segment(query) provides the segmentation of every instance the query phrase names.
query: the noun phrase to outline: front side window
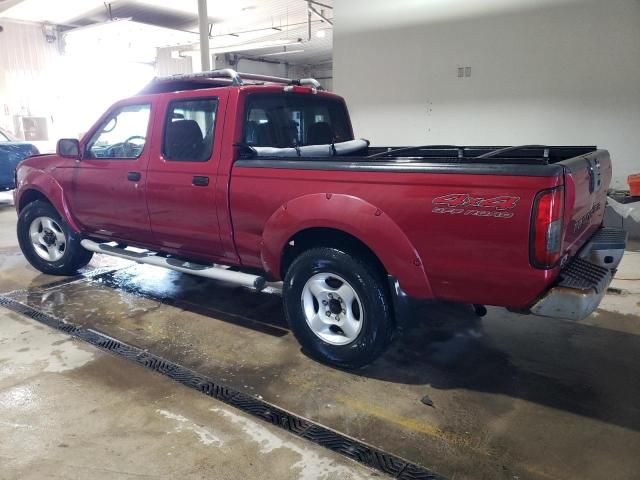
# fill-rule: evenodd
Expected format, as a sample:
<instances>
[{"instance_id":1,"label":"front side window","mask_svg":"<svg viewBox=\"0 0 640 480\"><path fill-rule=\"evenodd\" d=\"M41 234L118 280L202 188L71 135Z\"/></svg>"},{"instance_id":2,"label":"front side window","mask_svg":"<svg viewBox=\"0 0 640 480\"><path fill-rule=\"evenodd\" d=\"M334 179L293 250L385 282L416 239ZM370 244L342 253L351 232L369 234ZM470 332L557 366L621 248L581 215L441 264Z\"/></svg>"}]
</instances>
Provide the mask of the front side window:
<instances>
[{"instance_id":1,"label":"front side window","mask_svg":"<svg viewBox=\"0 0 640 480\"><path fill-rule=\"evenodd\" d=\"M329 144L352 140L353 136L349 127L347 112L342 102L324 97L305 94L287 94L278 94L254 95L248 98L244 128L244 143L251 146L265 146L282 148L300 146Z\"/></svg>"},{"instance_id":2,"label":"front side window","mask_svg":"<svg viewBox=\"0 0 640 480\"><path fill-rule=\"evenodd\" d=\"M170 103L165 121L165 126L163 146L163 155L166 160L177 161L207 162L212 156L216 115L218 103L217 98L200 98L186 100L174 101Z\"/></svg>"},{"instance_id":3,"label":"front side window","mask_svg":"<svg viewBox=\"0 0 640 480\"><path fill-rule=\"evenodd\" d=\"M9 142L9 138L1 131L0 132L0 142Z\"/></svg>"},{"instance_id":4,"label":"front side window","mask_svg":"<svg viewBox=\"0 0 640 480\"><path fill-rule=\"evenodd\" d=\"M135 159L141 155L145 145L150 113L150 104L142 104L138 105L129 105L119 108L108 117L94 134L87 145L86 152L86 158L102 158Z\"/></svg>"}]
</instances>

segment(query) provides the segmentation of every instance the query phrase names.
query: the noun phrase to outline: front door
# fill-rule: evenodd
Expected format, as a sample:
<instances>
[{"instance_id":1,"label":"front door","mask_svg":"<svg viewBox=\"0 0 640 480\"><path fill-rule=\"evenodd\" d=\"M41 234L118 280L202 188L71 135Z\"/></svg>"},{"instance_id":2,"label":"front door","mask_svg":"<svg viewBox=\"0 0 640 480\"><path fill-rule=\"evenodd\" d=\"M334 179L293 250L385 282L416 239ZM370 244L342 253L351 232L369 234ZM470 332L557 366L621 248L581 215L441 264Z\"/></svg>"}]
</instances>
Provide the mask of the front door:
<instances>
[{"instance_id":1,"label":"front door","mask_svg":"<svg viewBox=\"0 0 640 480\"><path fill-rule=\"evenodd\" d=\"M155 129L148 170L147 187L148 203L151 226L156 244L168 251L213 260L222 256L220 234L216 206L216 172L219 161L224 113L227 96L226 91L215 95L206 91L191 91L178 94L165 101L161 107L163 124ZM219 207L226 208L226 204Z\"/></svg>"},{"instance_id":2,"label":"front door","mask_svg":"<svg viewBox=\"0 0 640 480\"><path fill-rule=\"evenodd\" d=\"M71 198L71 213L87 232L109 239L130 241L145 244L151 240L150 225L145 194L146 180L145 175L149 154L147 138L149 134L152 103L136 99L136 103L130 101L116 105L100 122L83 144L82 158L70 172L68 192Z\"/></svg>"}]
</instances>

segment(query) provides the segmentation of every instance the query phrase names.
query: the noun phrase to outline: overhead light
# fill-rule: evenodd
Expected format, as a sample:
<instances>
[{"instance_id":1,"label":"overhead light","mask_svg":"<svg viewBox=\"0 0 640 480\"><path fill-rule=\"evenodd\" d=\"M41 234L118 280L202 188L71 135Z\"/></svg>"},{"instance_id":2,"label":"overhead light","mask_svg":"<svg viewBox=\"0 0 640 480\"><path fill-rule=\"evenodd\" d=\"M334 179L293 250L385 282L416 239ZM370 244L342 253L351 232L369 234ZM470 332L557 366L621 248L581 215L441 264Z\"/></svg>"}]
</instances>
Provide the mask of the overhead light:
<instances>
[{"instance_id":1,"label":"overhead light","mask_svg":"<svg viewBox=\"0 0 640 480\"><path fill-rule=\"evenodd\" d=\"M214 46L210 47L212 54L228 53L240 51L255 50L289 45L303 43L300 38L292 39L274 40L270 40L240 44L221 46L218 47Z\"/></svg>"},{"instance_id":2,"label":"overhead light","mask_svg":"<svg viewBox=\"0 0 640 480\"><path fill-rule=\"evenodd\" d=\"M260 55L262 57L275 56L286 55L296 53L301 53L305 51L302 49L297 49L295 50L285 50L287 51L269 53Z\"/></svg>"},{"instance_id":3,"label":"overhead light","mask_svg":"<svg viewBox=\"0 0 640 480\"><path fill-rule=\"evenodd\" d=\"M322 29L316 31L315 36L318 38L325 38L326 36L326 30Z\"/></svg>"}]
</instances>

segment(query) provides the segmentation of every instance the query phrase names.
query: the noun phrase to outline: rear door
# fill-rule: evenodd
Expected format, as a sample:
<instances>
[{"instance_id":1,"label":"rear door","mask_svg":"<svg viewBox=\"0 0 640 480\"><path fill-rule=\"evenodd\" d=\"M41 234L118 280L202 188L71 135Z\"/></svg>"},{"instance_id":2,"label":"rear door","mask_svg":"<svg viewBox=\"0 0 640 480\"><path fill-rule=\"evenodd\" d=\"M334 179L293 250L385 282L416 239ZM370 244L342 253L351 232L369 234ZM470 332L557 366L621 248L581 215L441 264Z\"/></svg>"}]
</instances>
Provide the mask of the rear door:
<instances>
[{"instance_id":1,"label":"rear door","mask_svg":"<svg viewBox=\"0 0 640 480\"><path fill-rule=\"evenodd\" d=\"M222 255L216 200L216 172L220 158L224 113L227 101L228 92L190 91L167 96L161 107L162 113L158 117L147 175L148 203L151 225L156 245L169 251L214 260ZM226 204L218 207L226 208Z\"/></svg>"},{"instance_id":2,"label":"rear door","mask_svg":"<svg viewBox=\"0 0 640 480\"><path fill-rule=\"evenodd\" d=\"M602 224L606 203L607 192L612 178L612 168L609 153L604 150L599 150L560 162L565 168L565 230L563 251L568 251L570 255L575 254Z\"/></svg>"}]
</instances>

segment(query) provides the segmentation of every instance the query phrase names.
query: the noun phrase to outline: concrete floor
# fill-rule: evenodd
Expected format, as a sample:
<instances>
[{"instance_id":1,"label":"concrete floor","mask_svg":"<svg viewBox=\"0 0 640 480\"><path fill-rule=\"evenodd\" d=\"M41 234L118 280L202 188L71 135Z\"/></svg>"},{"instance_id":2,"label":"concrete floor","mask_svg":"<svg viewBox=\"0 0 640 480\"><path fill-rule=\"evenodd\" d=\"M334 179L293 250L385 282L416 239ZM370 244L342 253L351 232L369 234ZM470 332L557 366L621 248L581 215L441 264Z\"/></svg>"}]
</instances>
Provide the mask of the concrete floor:
<instances>
[{"instance_id":1,"label":"concrete floor","mask_svg":"<svg viewBox=\"0 0 640 480\"><path fill-rule=\"evenodd\" d=\"M378 361L364 370L349 373L329 368L305 358L285 325L279 297L154 268L114 263L115 272L60 285L48 285L59 279L38 274L22 259L15 241L15 211L0 209L0 292L10 292L16 300L146 349L241 390L453 478L622 479L636 478L640 467L640 254L634 247L626 255L613 285L622 293L607 295L598 312L582 322L569 322L512 314L495 307L481 320L466 306L437 303L418 305L412 313L419 322ZM145 430L163 429L148 418L183 425L175 416L192 419L197 426L209 428L228 416L209 409L219 408L257 426L261 424L156 375L72 342L75 347L121 365L113 372L153 392L158 381L173 395L190 397L173 407L153 404L164 398L157 394L133 407L131 399L117 409L104 409L104 421L116 426L127 404L127 421L140 436L115 428L117 441L106 432L110 448L119 451L120 434L128 451L148 448L141 441ZM109 392L95 395L116 402L121 395L120 381L109 381L108 367L80 368L83 383L69 396L62 383L50 393L66 397L55 405L79 405L80 399L91 397L92 385L99 384ZM66 416L59 408L46 413L66 430L81 421L83 429L101 428L87 420L87 409L68 407L82 414ZM335 468L350 468L326 475L373 475L319 449ZM241 429L235 442L251 452L258 450L251 436ZM192 464L182 458L177 463L188 472L205 472L212 464L193 470L201 461L194 458ZM101 464L111 464L115 454L104 449L90 455ZM191 453L191 446L152 434L155 440ZM9 434L21 445L28 430L15 427ZM27 450L1 454L35 459L34 453ZM113 260L96 257L90 268L112 264ZM197 434L183 426L181 434L198 444ZM259 461L271 465L279 456L274 453ZM274 432L292 443L300 440L280 432ZM426 394L434 402L432 407L420 402ZM237 477L260 478L245 472L237 471ZM305 475L294 468L288 475ZM20 355L15 349L7 362ZM286 461L290 468L299 458ZM37 429L37 422L23 423ZM3 408L0 419L9 416ZM231 469L227 478L237 478Z\"/></svg>"},{"instance_id":2,"label":"concrete floor","mask_svg":"<svg viewBox=\"0 0 640 480\"><path fill-rule=\"evenodd\" d=\"M241 479L360 480L385 477L339 455L294 436L145 369L0 307L0 480L19 479L63 478L68 479L190 478ZM31 289L60 279L38 274L17 253L14 237L15 211L0 206L0 292L26 287ZM88 268L103 267L105 258L98 258Z\"/></svg>"}]
</instances>

